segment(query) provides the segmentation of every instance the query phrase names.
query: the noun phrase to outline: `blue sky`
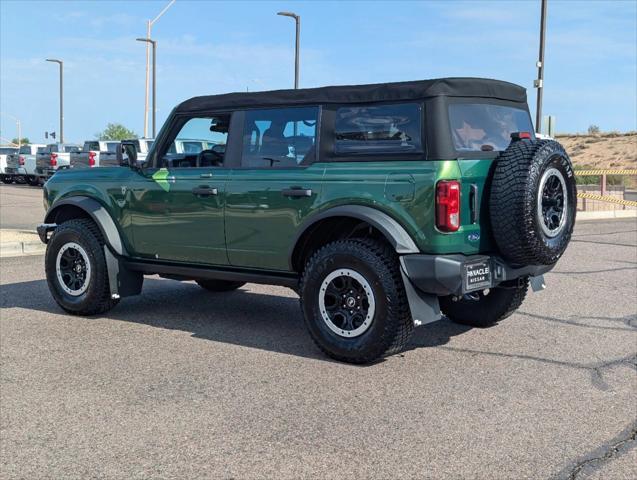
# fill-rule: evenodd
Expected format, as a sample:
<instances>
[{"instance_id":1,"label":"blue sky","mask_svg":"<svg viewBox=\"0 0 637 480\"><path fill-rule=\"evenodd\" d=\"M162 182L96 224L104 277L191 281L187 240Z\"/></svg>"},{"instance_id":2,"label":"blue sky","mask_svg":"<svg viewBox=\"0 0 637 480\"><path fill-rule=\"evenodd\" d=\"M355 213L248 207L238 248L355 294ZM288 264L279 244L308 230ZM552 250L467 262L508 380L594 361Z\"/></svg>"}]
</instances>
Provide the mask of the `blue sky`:
<instances>
[{"instance_id":1,"label":"blue sky","mask_svg":"<svg viewBox=\"0 0 637 480\"><path fill-rule=\"evenodd\" d=\"M162 124L171 109L182 100L197 95L237 91L288 88L293 85L294 21L276 15L276 11L291 10L301 15L301 86L382 82L453 76L485 76L514 82L526 86L533 111L536 91L532 88L538 49L539 0L505 1L460 1L240 2L178 0L154 26L153 36L158 42L158 125ZM22 1L0 0L0 111L21 118L24 136L42 142L44 130L58 130L58 67L43 60L49 56L65 60L65 140L80 142L93 136L109 122L121 122L141 135L143 127L145 47L134 38L145 35L145 21L158 13L168 1ZM584 132L591 123L605 130L637 130L637 1L549 0L544 112L557 116L558 132ZM1 137L15 138L15 121L1 114Z\"/></svg>"}]
</instances>

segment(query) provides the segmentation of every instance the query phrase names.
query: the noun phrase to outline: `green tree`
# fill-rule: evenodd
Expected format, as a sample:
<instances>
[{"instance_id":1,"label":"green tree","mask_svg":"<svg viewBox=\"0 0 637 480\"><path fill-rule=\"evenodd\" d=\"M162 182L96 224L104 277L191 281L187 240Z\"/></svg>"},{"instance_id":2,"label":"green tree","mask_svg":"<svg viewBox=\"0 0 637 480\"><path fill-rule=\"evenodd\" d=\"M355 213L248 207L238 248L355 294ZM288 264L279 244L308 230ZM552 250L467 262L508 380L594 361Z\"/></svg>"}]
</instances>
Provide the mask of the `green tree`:
<instances>
[{"instance_id":1,"label":"green tree","mask_svg":"<svg viewBox=\"0 0 637 480\"><path fill-rule=\"evenodd\" d=\"M100 140L122 140L138 138L138 135L134 131L130 130L121 124L117 123L108 123L106 127L103 132L98 132L95 136Z\"/></svg>"},{"instance_id":2,"label":"green tree","mask_svg":"<svg viewBox=\"0 0 637 480\"><path fill-rule=\"evenodd\" d=\"M17 140L20 140L16 137L11 140L11 144L12 143L17 145L19 142L21 145L30 144L30 142L29 138L25 137L22 137L20 142Z\"/></svg>"}]
</instances>

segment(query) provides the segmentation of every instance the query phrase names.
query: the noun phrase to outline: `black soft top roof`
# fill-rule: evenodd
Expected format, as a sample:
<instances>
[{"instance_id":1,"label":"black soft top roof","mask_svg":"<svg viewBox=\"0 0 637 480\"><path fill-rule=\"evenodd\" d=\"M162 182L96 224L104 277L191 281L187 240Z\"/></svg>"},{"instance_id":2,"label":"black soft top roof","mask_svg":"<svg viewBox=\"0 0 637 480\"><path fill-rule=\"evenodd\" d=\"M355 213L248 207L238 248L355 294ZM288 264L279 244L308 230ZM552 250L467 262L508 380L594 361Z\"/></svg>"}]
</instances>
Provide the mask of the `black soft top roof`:
<instances>
[{"instance_id":1,"label":"black soft top roof","mask_svg":"<svg viewBox=\"0 0 637 480\"><path fill-rule=\"evenodd\" d=\"M175 112L191 112L208 110L262 107L288 105L365 103L374 102L412 100L438 96L491 98L526 103L526 90L518 85L498 80L477 78L443 78L437 79L404 82L343 86L332 86L315 88L236 93L194 97L181 103L176 107Z\"/></svg>"}]
</instances>

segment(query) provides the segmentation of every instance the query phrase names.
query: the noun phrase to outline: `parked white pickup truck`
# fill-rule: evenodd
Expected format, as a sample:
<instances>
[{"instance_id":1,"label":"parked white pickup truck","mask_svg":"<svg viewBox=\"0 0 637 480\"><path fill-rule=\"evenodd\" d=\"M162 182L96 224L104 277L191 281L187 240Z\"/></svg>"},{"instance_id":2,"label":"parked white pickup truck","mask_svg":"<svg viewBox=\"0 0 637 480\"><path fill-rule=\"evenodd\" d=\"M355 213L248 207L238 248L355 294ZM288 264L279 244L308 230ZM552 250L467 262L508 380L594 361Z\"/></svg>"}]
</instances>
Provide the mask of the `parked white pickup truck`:
<instances>
[{"instance_id":1,"label":"parked white pickup truck","mask_svg":"<svg viewBox=\"0 0 637 480\"><path fill-rule=\"evenodd\" d=\"M71 152L70 157L70 162L71 168L88 168L112 166L119 166L118 149L119 141L100 141L94 140L92 141L86 141L80 152Z\"/></svg>"},{"instance_id":2,"label":"parked white pickup truck","mask_svg":"<svg viewBox=\"0 0 637 480\"><path fill-rule=\"evenodd\" d=\"M7 156L7 165L5 171L6 176L17 182L21 183L25 182L32 186L39 186L39 180L35 172L36 166L36 155L38 150L46 146L42 144L30 144L21 146L18 152Z\"/></svg>"},{"instance_id":3,"label":"parked white pickup truck","mask_svg":"<svg viewBox=\"0 0 637 480\"><path fill-rule=\"evenodd\" d=\"M38 151L36 155L36 176L45 181L53 175L59 168L70 168L70 156L71 152L77 152L81 151L81 147L77 144L59 143L47 145L44 149Z\"/></svg>"},{"instance_id":4,"label":"parked white pickup truck","mask_svg":"<svg viewBox=\"0 0 637 480\"><path fill-rule=\"evenodd\" d=\"M15 147L0 147L0 180L4 183L8 184L13 182L13 179L5 174L5 170L7 165L7 156L13 154L19 150Z\"/></svg>"}]
</instances>

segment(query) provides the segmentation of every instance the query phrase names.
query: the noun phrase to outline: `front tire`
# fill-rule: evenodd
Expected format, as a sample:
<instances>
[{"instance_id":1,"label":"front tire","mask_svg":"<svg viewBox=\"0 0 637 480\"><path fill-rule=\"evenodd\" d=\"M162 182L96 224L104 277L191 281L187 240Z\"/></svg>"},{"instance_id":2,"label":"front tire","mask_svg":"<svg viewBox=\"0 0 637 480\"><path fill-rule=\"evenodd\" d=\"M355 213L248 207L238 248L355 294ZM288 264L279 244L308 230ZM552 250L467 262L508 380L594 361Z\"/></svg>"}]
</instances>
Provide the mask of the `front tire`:
<instances>
[{"instance_id":1,"label":"front tire","mask_svg":"<svg viewBox=\"0 0 637 480\"><path fill-rule=\"evenodd\" d=\"M75 315L93 315L103 313L113 308L119 301L111 298L106 262L104 252L104 241L98 227L91 219L75 219L63 223L56 229L47 246L45 258L45 266L47 281L51 294L63 310Z\"/></svg>"},{"instance_id":2,"label":"front tire","mask_svg":"<svg viewBox=\"0 0 637 480\"><path fill-rule=\"evenodd\" d=\"M474 327L485 328L491 326L513 314L521 305L526 295L528 287L528 280L525 280L522 285L517 286L494 288L485 296L481 291L468 295L454 301L453 296L439 297L441 311L453 322Z\"/></svg>"},{"instance_id":3,"label":"front tire","mask_svg":"<svg viewBox=\"0 0 637 480\"><path fill-rule=\"evenodd\" d=\"M351 239L337 241L324 246L313 255L307 263L300 283L300 297L306 325L313 340L322 351L334 359L351 363L369 363L402 350L411 336L414 327L409 308L396 254L386 243L371 239Z\"/></svg>"},{"instance_id":4,"label":"front tire","mask_svg":"<svg viewBox=\"0 0 637 480\"><path fill-rule=\"evenodd\" d=\"M0 181L5 184L9 184L13 183L13 179L12 178L5 175L0 175Z\"/></svg>"}]
</instances>

